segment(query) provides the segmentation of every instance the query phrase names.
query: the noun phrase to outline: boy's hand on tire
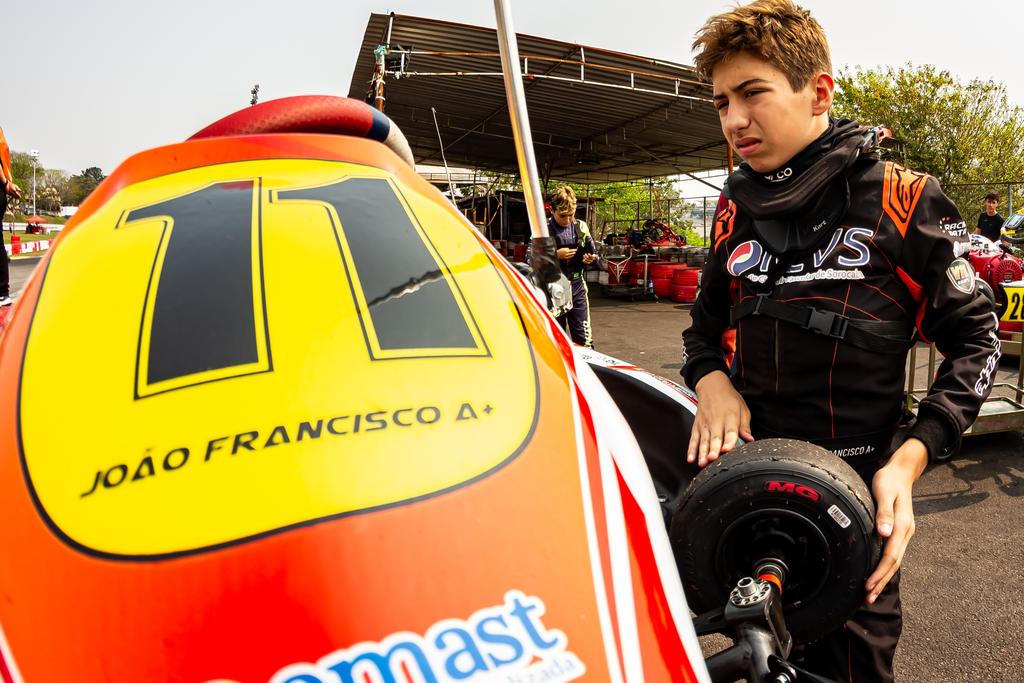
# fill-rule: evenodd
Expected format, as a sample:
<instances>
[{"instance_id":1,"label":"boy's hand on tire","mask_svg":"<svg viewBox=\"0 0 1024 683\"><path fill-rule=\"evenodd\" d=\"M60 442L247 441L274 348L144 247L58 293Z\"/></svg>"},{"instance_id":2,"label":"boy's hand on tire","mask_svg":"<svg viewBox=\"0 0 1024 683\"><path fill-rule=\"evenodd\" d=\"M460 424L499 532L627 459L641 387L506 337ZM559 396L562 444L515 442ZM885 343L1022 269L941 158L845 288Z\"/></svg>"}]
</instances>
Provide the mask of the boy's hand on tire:
<instances>
[{"instance_id":1,"label":"boy's hand on tire","mask_svg":"<svg viewBox=\"0 0 1024 683\"><path fill-rule=\"evenodd\" d=\"M687 463L697 462L699 467L704 467L735 447L739 438L749 441L754 441L750 429L750 411L742 397L734 388L728 376L719 370L709 373L699 380L695 388L698 398L698 407L687 451Z\"/></svg>"},{"instance_id":2,"label":"boy's hand on tire","mask_svg":"<svg viewBox=\"0 0 1024 683\"><path fill-rule=\"evenodd\" d=\"M924 470L928 460L928 452L922 441L911 437L899 447L886 464L875 475L871 484L876 504L876 531L882 538L887 539L878 565L866 582L867 595L866 602L872 604L898 570L909 542L915 531L912 497L912 486Z\"/></svg>"}]
</instances>

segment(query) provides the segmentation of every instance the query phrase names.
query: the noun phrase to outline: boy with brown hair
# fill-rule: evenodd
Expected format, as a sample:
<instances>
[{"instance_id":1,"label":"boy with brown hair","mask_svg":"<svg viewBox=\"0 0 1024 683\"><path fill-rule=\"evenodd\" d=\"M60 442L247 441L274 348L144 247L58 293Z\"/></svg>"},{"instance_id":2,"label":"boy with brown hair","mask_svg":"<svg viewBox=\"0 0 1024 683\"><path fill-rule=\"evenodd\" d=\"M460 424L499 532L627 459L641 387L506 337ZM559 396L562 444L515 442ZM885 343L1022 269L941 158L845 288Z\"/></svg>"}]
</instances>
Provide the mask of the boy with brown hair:
<instances>
[{"instance_id":1,"label":"boy with brown hair","mask_svg":"<svg viewBox=\"0 0 1024 683\"><path fill-rule=\"evenodd\" d=\"M561 184L550 195L551 217L548 224L549 233L556 241L556 252L560 268L571 284L573 308L556 320L563 328L567 326L571 340L580 346L593 347L593 335L589 311L588 292L585 277L585 268L597 259L595 244L585 221L576 218L577 198L571 186Z\"/></svg>"},{"instance_id":2,"label":"boy with brown hair","mask_svg":"<svg viewBox=\"0 0 1024 683\"><path fill-rule=\"evenodd\" d=\"M897 573L914 528L911 488L929 461L950 455L988 394L999 355L996 319L987 300L976 291L960 216L934 178L879 159L873 132L851 121L830 119L834 88L828 45L821 27L807 11L786 0L760 0L708 19L694 43L697 70L713 84L713 98L725 137L744 160L723 189L729 204L718 214L691 327L684 332L684 378L700 400L686 459L704 466L734 448L739 438L789 437L813 442L844 458L871 486L877 507L876 529L885 542L881 561L865 584L865 605L842 628L805 649L803 663L814 672L845 681L892 681L892 660L902 627ZM907 353L916 329L924 339L934 341L945 358L912 428L899 434ZM720 339L729 326L737 327L737 352L731 370L724 362Z\"/></svg>"}]
</instances>

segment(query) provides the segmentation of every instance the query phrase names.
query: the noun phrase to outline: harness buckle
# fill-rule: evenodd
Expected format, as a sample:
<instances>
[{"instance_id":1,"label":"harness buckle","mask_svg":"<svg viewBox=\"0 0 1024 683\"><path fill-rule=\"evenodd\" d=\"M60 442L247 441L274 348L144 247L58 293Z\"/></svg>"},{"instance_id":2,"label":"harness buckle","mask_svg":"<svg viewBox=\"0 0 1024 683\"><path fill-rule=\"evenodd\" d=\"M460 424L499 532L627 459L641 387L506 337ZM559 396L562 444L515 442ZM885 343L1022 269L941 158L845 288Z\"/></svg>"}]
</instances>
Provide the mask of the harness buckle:
<instances>
[{"instance_id":1,"label":"harness buckle","mask_svg":"<svg viewBox=\"0 0 1024 683\"><path fill-rule=\"evenodd\" d=\"M804 328L822 335L838 339L844 339L848 328L849 319L837 313L830 311L824 311L814 308L809 308L807 321L803 325Z\"/></svg>"}]
</instances>

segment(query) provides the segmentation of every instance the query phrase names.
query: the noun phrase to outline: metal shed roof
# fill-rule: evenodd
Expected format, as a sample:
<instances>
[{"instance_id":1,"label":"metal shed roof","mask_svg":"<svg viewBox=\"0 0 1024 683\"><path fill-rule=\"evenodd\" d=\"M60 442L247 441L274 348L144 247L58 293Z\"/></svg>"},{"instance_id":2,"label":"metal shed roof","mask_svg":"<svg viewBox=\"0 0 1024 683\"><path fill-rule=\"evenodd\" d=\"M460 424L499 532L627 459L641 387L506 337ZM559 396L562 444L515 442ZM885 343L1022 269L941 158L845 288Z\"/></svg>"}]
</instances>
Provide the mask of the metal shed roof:
<instances>
[{"instance_id":1,"label":"metal shed roof","mask_svg":"<svg viewBox=\"0 0 1024 683\"><path fill-rule=\"evenodd\" d=\"M672 175L726 167L728 154L708 85L699 81L691 66L520 34L518 43L536 155L542 176L579 182L606 182ZM435 111L448 164L518 174L495 29L409 16L377 13L370 15L351 82L349 97L371 101L377 47L386 45L384 111L397 123L409 140L418 163L442 164L432 107Z\"/></svg>"}]
</instances>

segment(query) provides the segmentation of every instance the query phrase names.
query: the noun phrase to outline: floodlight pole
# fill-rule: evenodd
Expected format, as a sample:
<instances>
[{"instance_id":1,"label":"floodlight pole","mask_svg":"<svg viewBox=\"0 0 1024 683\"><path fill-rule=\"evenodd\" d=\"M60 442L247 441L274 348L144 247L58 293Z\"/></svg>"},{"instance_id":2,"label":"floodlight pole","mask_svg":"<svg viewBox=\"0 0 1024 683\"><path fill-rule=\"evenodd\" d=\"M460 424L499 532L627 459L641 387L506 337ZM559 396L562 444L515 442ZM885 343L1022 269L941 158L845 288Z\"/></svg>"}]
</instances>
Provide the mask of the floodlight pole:
<instances>
[{"instance_id":1,"label":"floodlight pole","mask_svg":"<svg viewBox=\"0 0 1024 683\"><path fill-rule=\"evenodd\" d=\"M37 216L36 205L36 168L39 155L39 151L35 149L31 149L29 152L33 165L33 187L32 194L33 192L32 207L33 209L32 214Z\"/></svg>"},{"instance_id":2,"label":"floodlight pole","mask_svg":"<svg viewBox=\"0 0 1024 683\"><path fill-rule=\"evenodd\" d=\"M510 9L505 0L495 0L498 40L509 112L525 199L533 237L548 237L547 222L545 218L539 180L521 75L518 49Z\"/></svg>"}]
</instances>

